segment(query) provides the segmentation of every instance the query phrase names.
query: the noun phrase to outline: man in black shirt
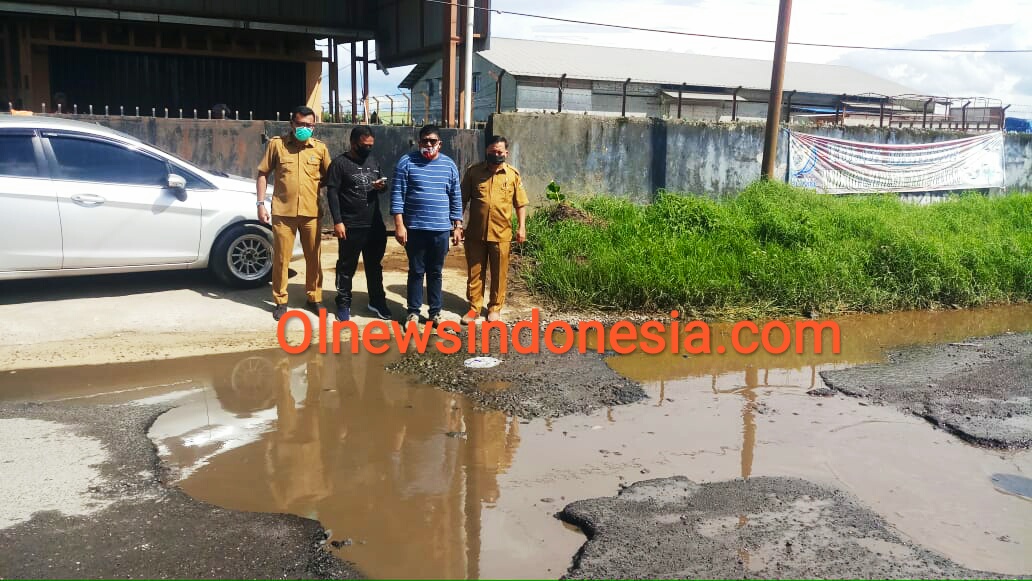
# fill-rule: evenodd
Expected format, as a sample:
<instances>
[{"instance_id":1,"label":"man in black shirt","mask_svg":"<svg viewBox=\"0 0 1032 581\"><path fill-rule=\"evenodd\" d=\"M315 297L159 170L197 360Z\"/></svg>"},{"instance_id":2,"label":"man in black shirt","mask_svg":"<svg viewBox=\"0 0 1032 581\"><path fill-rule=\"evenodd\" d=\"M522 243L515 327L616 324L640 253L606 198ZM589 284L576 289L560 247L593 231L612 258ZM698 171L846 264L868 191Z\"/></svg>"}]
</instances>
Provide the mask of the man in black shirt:
<instances>
[{"instance_id":1,"label":"man in black shirt","mask_svg":"<svg viewBox=\"0 0 1032 581\"><path fill-rule=\"evenodd\" d=\"M330 165L326 182L328 203L334 222L335 235L338 239L338 260L336 265L337 319L341 321L349 320L352 300L352 281L357 268L359 253L363 257L369 298L368 309L381 319L388 320L392 317L386 303L381 263L387 245L387 231L379 208L379 192L386 188L386 180L371 152L375 139L369 126L357 126L351 131L349 151L336 157Z\"/></svg>"}]
</instances>

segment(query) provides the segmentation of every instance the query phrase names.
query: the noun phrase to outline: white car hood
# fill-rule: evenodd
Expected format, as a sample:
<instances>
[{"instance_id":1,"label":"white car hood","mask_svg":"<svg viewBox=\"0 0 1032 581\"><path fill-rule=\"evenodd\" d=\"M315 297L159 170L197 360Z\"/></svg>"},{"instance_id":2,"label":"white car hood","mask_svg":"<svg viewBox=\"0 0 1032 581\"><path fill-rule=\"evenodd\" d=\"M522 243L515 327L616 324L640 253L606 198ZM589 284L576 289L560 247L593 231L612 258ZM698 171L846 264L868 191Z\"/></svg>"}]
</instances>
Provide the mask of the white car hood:
<instances>
[{"instance_id":1,"label":"white car hood","mask_svg":"<svg viewBox=\"0 0 1032 581\"><path fill-rule=\"evenodd\" d=\"M254 179L249 179L239 176L222 177L209 174L208 179L218 188L224 191L228 191L254 194L256 183ZM271 194L272 190L272 184L268 184L267 192Z\"/></svg>"}]
</instances>

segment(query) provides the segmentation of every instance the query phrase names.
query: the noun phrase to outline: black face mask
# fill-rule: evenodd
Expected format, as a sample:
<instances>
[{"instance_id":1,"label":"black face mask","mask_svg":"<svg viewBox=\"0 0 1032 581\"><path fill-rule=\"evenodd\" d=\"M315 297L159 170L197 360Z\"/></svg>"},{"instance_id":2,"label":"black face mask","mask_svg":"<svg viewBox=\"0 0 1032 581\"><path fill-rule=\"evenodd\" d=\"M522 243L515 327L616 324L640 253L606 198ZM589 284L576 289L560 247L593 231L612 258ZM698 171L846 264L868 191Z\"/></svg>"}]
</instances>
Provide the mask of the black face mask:
<instances>
[{"instance_id":1,"label":"black face mask","mask_svg":"<svg viewBox=\"0 0 1032 581\"><path fill-rule=\"evenodd\" d=\"M369 156L373 148L372 146L358 145L353 150L355 156L363 159Z\"/></svg>"},{"instance_id":2,"label":"black face mask","mask_svg":"<svg viewBox=\"0 0 1032 581\"><path fill-rule=\"evenodd\" d=\"M505 162L506 156L503 154L487 154L486 157L487 161L493 164L500 164Z\"/></svg>"}]
</instances>

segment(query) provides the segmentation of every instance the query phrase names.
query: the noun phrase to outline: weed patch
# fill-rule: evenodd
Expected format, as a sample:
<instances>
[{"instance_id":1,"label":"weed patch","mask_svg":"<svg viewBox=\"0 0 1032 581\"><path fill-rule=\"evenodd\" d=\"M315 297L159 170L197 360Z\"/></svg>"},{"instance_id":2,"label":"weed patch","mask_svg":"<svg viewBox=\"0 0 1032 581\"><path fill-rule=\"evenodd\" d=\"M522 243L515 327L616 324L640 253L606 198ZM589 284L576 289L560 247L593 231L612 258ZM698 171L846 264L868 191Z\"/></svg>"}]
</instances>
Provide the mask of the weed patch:
<instances>
[{"instance_id":1,"label":"weed patch","mask_svg":"<svg viewBox=\"0 0 1032 581\"><path fill-rule=\"evenodd\" d=\"M602 308L636 310L680 309L717 316L745 312L768 315L897 310L943 306L968 306L1032 300L1032 194L988 198L978 194L957 195L944 202L924 207L901 202L894 196L829 196L770 182L756 182L735 198L719 201L697 196L661 193L652 204L642 206L614 198L592 197L573 204L565 198L535 212L528 222L528 239L521 274L532 289L572 308Z\"/></svg>"}]
</instances>

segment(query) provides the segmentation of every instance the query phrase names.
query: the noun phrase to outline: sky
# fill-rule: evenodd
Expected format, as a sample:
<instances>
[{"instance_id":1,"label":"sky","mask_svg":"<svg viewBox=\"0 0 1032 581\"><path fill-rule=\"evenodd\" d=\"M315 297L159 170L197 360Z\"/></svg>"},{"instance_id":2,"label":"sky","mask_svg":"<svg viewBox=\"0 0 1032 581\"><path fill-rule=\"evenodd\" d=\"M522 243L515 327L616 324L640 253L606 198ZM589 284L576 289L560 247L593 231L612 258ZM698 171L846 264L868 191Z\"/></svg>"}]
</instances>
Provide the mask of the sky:
<instances>
[{"instance_id":1,"label":"sky","mask_svg":"<svg viewBox=\"0 0 1032 581\"><path fill-rule=\"evenodd\" d=\"M789 40L799 42L912 48L1032 49L1032 0L793 0ZM1032 53L989 54L911 53L790 46L787 57L791 61L848 65L912 88L916 93L952 97L987 97L1012 106L1008 115L1032 117ZM492 0L492 8L565 18L686 32L773 39L776 32L778 0L557 0ZM772 59L774 44L708 39L671 34L624 30L559 22L496 13L492 15L492 36L750 58ZM388 76L370 67L370 95L399 94L397 85L412 67L390 68Z\"/></svg>"}]
</instances>

